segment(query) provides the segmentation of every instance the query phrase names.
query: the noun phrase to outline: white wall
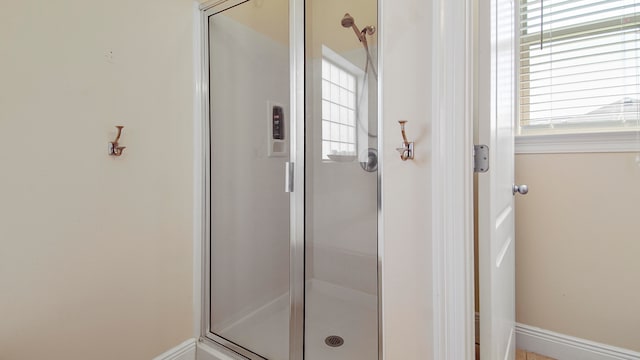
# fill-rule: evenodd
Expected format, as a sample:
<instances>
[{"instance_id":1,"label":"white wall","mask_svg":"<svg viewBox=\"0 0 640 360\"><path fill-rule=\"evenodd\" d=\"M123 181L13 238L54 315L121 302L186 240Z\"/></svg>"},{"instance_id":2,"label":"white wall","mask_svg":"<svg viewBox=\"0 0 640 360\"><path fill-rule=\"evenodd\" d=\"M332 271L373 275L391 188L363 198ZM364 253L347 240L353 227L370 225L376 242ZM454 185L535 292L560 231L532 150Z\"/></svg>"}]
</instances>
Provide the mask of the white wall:
<instances>
[{"instance_id":1,"label":"white wall","mask_svg":"<svg viewBox=\"0 0 640 360\"><path fill-rule=\"evenodd\" d=\"M13 360L43 358L56 359L149 359L192 335L192 153L193 95L192 2L187 0L141 1L116 0L107 2L71 0L47 1L0 1L0 133L3 137L0 147L0 298L0 358ZM120 159L107 156L107 142L115 137L115 125L125 125L121 143L128 147Z\"/></svg>"},{"instance_id":2,"label":"white wall","mask_svg":"<svg viewBox=\"0 0 640 360\"><path fill-rule=\"evenodd\" d=\"M212 237L212 327L219 330L287 292L289 287L289 194L284 192L284 165L289 157L269 157L267 152L270 117L267 101L274 101L287 110L289 106L289 75L288 44L278 42L253 29L226 16L226 12L212 17L210 32L211 50L211 86L212 196L211 231ZM251 8L251 3L231 9L228 13L237 13ZM285 112L285 130L290 128L289 113Z\"/></svg>"},{"instance_id":3,"label":"white wall","mask_svg":"<svg viewBox=\"0 0 640 360\"><path fill-rule=\"evenodd\" d=\"M433 346L432 244L431 233L432 200L431 195L431 97L431 36L427 36L432 17L432 1L410 0L382 1L381 33L382 85L383 147L380 152L383 162L383 236L384 242L383 275L383 313L384 353L386 359L397 359L418 360L432 358ZM403 162L395 149L402 140L398 123L400 119L407 119L407 136L416 143L415 160Z\"/></svg>"}]
</instances>

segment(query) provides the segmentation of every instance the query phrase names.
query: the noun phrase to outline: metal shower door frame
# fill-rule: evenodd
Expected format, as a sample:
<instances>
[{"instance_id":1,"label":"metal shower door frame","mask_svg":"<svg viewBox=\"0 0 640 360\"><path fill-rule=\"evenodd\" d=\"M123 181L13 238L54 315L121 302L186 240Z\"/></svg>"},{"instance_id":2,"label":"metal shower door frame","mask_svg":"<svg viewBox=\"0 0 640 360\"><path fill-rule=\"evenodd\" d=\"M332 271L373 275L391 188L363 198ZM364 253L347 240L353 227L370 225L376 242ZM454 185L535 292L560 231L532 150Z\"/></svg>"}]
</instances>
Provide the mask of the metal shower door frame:
<instances>
[{"instance_id":1,"label":"metal shower door frame","mask_svg":"<svg viewBox=\"0 0 640 360\"><path fill-rule=\"evenodd\" d=\"M290 194L290 325L290 360L302 360L304 355L304 282L305 276L304 209L304 162L305 156L304 135L304 70L304 36L304 0L289 0L290 68L290 141L290 156L289 161L293 166L294 179L293 190ZM199 5L202 55L201 76L203 147L203 178L202 241L201 245L202 253L200 328L200 340L233 357L241 356L246 359L259 360L265 358L211 332L211 312L210 305L211 297L210 228L211 182L210 136L209 61L209 17L227 9L241 4L250 0L213 0Z\"/></svg>"},{"instance_id":2,"label":"metal shower door frame","mask_svg":"<svg viewBox=\"0 0 640 360\"><path fill-rule=\"evenodd\" d=\"M290 139L290 161L294 166L293 170L294 174L293 191L290 198L290 313L289 343L290 349L289 360L304 360L305 277L305 268L305 33L305 0L289 0L290 74L290 127L292 135Z\"/></svg>"},{"instance_id":3,"label":"metal shower door frame","mask_svg":"<svg viewBox=\"0 0 640 360\"><path fill-rule=\"evenodd\" d=\"M305 270L305 76L305 0L289 0L290 76L290 161L293 166L293 190L290 194L290 323L289 360L304 360ZM243 358L255 360L264 358L212 333L210 329L210 297L211 285L210 242L211 170L210 147L211 141L209 83L209 16L231 7L241 4L250 0L212 0L199 5L200 37L200 85L199 83L202 138L202 187L201 232L200 236L201 240L200 309L200 333L199 341L208 344L236 359L239 355ZM378 221L377 244L377 291L378 313L378 359L383 360L383 330L382 281L383 247L382 174L383 164L382 157L378 157L377 189L377 213ZM377 106L378 118L378 149L382 149L382 82L383 74L381 53L383 45L378 41L378 102ZM378 25L382 17L382 0L376 0ZM380 25L378 31L378 39L383 38Z\"/></svg>"},{"instance_id":4,"label":"metal shower door frame","mask_svg":"<svg viewBox=\"0 0 640 360\"><path fill-rule=\"evenodd\" d=\"M200 5L200 11L202 47L202 82L203 125L203 147L204 187L203 192L204 196L202 247L202 294L200 341L208 344L232 357L237 358L239 354L243 359L258 360L266 360L266 359L216 334L211 331L211 240L211 157L210 92L209 88L210 78L209 18L217 13L241 4L249 0L214 0Z\"/></svg>"}]
</instances>

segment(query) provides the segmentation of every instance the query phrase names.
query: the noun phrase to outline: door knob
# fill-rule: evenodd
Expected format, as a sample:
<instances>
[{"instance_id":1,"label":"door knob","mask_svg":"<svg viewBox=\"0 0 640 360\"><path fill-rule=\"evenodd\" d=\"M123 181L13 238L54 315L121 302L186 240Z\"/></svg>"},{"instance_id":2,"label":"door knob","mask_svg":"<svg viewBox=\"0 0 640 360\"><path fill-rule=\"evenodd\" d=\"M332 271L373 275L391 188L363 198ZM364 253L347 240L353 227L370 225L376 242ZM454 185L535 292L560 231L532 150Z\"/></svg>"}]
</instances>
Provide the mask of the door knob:
<instances>
[{"instance_id":1,"label":"door knob","mask_svg":"<svg viewBox=\"0 0 640 360\"><path fill-rule=\"evenodd\" d=\"M512 192L513 190L513 195L515 195L517 193L524 195L526 195L528 192L528 186L526 185L518 185L514 184L513 187Z\"/></svg>"}]
</instances>

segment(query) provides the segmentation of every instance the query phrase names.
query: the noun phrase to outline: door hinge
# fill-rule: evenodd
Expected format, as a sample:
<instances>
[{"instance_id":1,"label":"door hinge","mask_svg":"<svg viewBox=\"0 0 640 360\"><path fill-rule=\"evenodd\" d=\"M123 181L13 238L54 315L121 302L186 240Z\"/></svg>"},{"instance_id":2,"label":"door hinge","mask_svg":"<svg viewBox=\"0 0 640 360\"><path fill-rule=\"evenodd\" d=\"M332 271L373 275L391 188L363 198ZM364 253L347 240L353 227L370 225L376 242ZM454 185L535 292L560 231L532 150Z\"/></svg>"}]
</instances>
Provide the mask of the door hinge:
<instances>
[{"instance_id":1,"label":"door hinge","mask_svg":"<svg viewBox=\"0 0 640 360\"><path fill-rule=\"evenodd\" d=\"M474 172L479 173L483 173L489 171L489 147L486 145L474 145L474 154L473 152L474 160Z\"/></svg>"}]
</instances>

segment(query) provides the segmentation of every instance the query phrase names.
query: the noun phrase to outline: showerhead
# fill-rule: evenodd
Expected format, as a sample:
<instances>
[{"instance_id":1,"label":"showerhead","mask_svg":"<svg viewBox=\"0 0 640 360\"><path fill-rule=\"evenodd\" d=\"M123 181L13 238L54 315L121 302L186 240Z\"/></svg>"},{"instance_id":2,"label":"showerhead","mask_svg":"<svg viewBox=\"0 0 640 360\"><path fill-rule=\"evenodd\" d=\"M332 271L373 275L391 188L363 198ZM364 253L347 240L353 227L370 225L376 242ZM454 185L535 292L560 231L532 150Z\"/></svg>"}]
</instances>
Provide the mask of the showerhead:
<instances>
[{"instance_id":1,"label":"showerhead","mask_svg":"<svg viewBox=\"0 0 640 360\"><path fill-rule=\"evenodd\" d=\"M366 41L366 35L373 35L376 31L375 27L370 25L365 27L361 32L357 26L353 17L349 13L345 13L341 21L341 25L346 28L352 28L360 42L362 42L366 48L367 46Z\"/></svg>"},{"instance_id":2,"label":"showerhead","mask_svg":"<svg viewBox=\"0 0 640 360\"><path fill-rule=\"evenodd\" d=\"M354 19L349 13L345 13L341 21L342 26L346 28L347 28L351 27L356 35L357 38L362 42L366 42L366 38L364 36L360 31L355 23Z\"/></svg>"},{"instance_id":3,"label":"showerhead","mask_svg":"<svg viewBox=\"0 0 640 360\"><path fill-rule=\"evenodd\" d=\"M341 21L342 26L346 28L352 27L354 24L354 18L349 14L347 13L346 12Z\"/></svg>"}]
</instances>

